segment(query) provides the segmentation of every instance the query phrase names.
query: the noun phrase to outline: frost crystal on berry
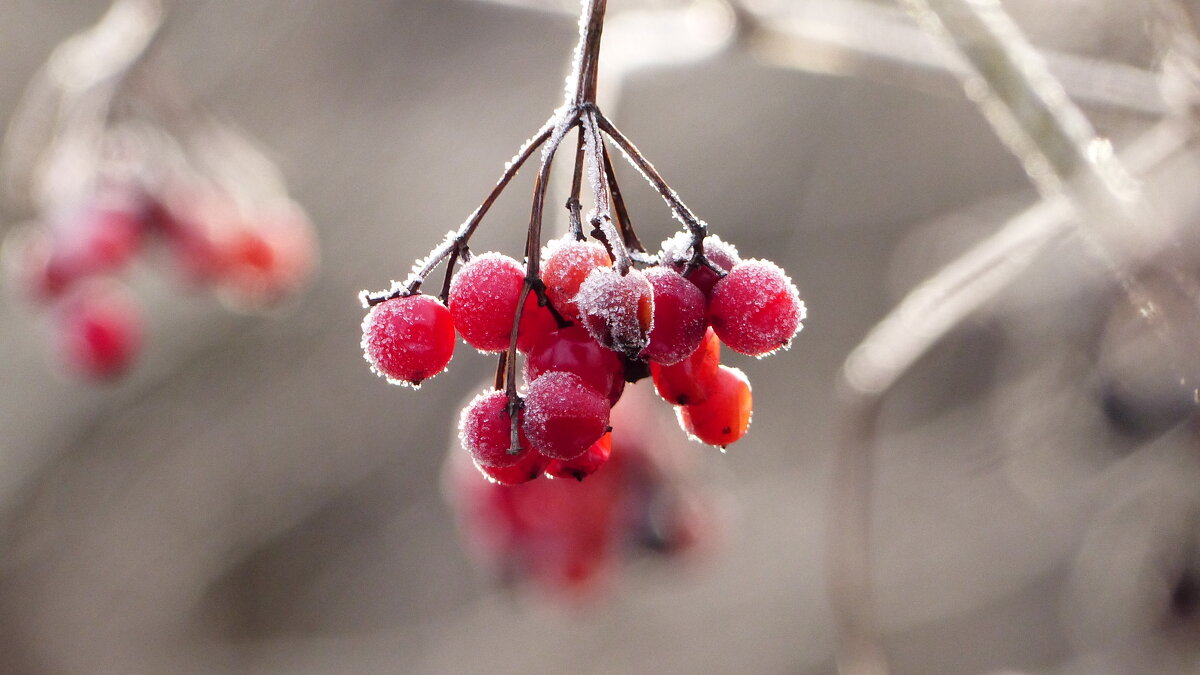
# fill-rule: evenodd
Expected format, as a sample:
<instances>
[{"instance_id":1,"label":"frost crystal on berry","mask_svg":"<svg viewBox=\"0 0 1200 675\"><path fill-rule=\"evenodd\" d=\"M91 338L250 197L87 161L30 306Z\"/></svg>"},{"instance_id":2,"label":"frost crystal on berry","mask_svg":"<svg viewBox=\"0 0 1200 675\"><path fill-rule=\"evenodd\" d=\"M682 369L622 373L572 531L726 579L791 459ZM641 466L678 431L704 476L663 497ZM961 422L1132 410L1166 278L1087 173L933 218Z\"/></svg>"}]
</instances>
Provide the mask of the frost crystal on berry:
<instances>
[{"instance_id":1,"label":"frost crystal on berry","mask_svg":"<svg viewBox=\"0 0 1200 675\"><path fill-rule=\"evenodd\" d=\"M523 429L534 449L552 459L571 460L582 454L606 432L609 419L609 405L606 398L573 373L548 372L530 383L525 401Z\"/></svg>"},{"instance_id":2,"label":"frost crystal on berry","mask_svg":"<svg viewBox=\"0 0 1200 675\"><path fill-rule=\"evenodd\" d=\"M364 319L362 325L363 335L361 343L365 359L371 364L373 372L386 378L390 383L417 386L423 381L445 370L453 354L455 334L448 310L434 298L422 294L392 299L374 306Z\"/></svg>"},{"instance_id":3,"label":"frost crystal on berry","mask_svg":"<svg viewBox=\"0 0 1200 675\"><path fill-rule=\"evenodd\" d=\"M595 268L585 280L574 300L582 313L584 325L594 338L605 346L635 358L646 347L653 324L653 288L642 272L632 269L623 277L614 267Z\"/></svg>"},{"instance_id":4,"label":"frost crystal on berry","mask_svg":"<svg viewBox=\"0 0 1200 675\"><path fill-rule=\"evenodd\" d=\"M521 448L511 449L511 418L508 412L508 397L503 391L487 390L476 396L460 413L459 438L462 445L471 455L477 464L498 468L510 467L520 462L528 449L528 444L522 436L520 440Z\"/></svg>"},{"instance_id":5,"label":"frost crystal on berry","mask_svg":"<svg viewBox=\"0 0 1200 675\"><path fill-rule=\"evenodd\" d=\"M474 258L462 268L456 276L450 289L448 305L456 327L464 340L479 350L487 352L503 351L509 347L511 333L525 274L521 265L511 257L495 252L488 252Z\"/></svg>"}]
</instances>

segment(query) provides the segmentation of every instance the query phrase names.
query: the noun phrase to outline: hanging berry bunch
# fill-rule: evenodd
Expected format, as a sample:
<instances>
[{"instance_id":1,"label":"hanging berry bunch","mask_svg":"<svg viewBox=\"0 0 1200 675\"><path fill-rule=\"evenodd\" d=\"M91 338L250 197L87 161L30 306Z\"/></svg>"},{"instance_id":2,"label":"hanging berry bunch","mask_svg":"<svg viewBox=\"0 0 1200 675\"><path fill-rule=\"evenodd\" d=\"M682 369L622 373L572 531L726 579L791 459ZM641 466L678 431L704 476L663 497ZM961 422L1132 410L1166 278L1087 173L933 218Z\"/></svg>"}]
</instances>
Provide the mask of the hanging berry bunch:
<instances>
[{"instance_id":1,"label":"hanging berry bunch","mask_svg":"<svg viewBox=\"0 0 1200 675\"><path fill-rule=\"evenodd\" d=\"M239 310L257 310L275 305L303 285L315 266L316 250L312 227L302 209L291 200L276 167L240 133L209 115L187 97L157 58L165 15L158 0L117 0L99 23L62 44L30 86L4 141L3 167L10 209L32 214L31 223L8 234L5 249L9 277L23 294L49 313L61 361L76 374L93 379L111 379L126 373L140 351L143 329L142 311L122 278L140 256L162 262L186 282L214 290L225 303ZM161 252L151 257L148 245L157 242Z\"/></svg>"},{"instance_id":2,"label":"hanging berry bunch","mask_svg":"<svg viewBox=\"0 0 1200 675\"><path fill-rule=\"evenodd\" d=\"M664 561L687 559L712 548L720 536L721 513L714 495L700 479L698 468L682 436L671 438L663 427L673 424L652 401L648 390L633 388L613 410L614 432L606 433L589 453L593 461L608 460L604 470L585 482L541 480L513 487L481 481L469 455L456 444L450 448L445 462L444 489L459 523L464 544L484 570L503 583L545 591L557 598L571 600L591 598L616 576L625 558L651 557ZM556 470L553 475L574 477Z\"/></svg>"},{"instance_id":3,"label":"hanging berry bunch","mask_svg":"<svg viewBox=\"0 0 1200 675\"><path fill-rule=\"evenodd\" d=\"M374 371L394 383L415 386L445 369L453 355L456 334L480 351L500 354L494 387L479 394L461 413L461 441L482 473L495 482L515 485L543 475L584 477L596 471L608 458L609 413L626 384L652 374L660 395L678 407L679 422L692 437L723 448L744 436L750 422L751 388L743 372L720 364L720 342L745 355L764 356L787 346L801 327L806 311L795 286L780 268L766 260L742 260L734 247L713 236L638 150L595 105L599 50L606 0L584 0L573 70L564 104L508 164L497 185L470 217L415 266L409 278L384 292L361 294L369 311L363 323L363 349ZM524 263L497 252L474 255L468 245L487 210L537 148L542 147L524 250ZM662 197L685 229L666 241L656 256L647 253L633 228L611 161L611 141ZM555 153L571 131L577 132L573 178L567 208L569 234L543 248L541 235L548 178ZM432 270L444 261L445 275L437 297L420 293ZM581 200L584 183L590 187L592 209L584 216ZM524 391L518 389L517 354L524 354Z\"/></svg>"}]
</instances>

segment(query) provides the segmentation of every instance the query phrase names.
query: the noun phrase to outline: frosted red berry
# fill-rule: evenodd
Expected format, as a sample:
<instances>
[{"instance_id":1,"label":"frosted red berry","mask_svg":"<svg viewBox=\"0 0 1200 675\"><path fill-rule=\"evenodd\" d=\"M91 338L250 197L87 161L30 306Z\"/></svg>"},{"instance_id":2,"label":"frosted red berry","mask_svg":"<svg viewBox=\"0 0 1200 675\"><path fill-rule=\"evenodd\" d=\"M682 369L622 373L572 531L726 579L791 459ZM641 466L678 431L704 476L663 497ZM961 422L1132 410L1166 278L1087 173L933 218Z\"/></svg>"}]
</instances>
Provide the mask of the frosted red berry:
<instances>
[{"instance_id":1,"label":"frosted red berry","mask_svg":"<svg viewBox=\"0 0 1200 675\"><path fill-rule=\"evenodd\" d=\"M708 328L700 345L692 354L677 364L666 366L651 362L650 367L651 375L657 391L665 400L674 405L684 405L700 403L706 399L716 377L720 360L720 342L712 329Z\"/></svg>"},{"instance_id":2,"label":"frosted red berry","mask_svg":"<svg viewBox=\"0 0 1200 675\"><path fill-rule=\"evenodd\" d=\"M530 383L525 400L523 428L533 448L551 459L571 460L582 454L607 431L610 407L606 397L584 382L577 374L562 372L546 372Z\"/></svg>"},{"instance_id":3,"label":"frosted red berry","mask_svg":"<svg viewBox=\"0 0 1200 675\"><path fill-rule=\"evenodd\" d=\"M653 289L643 272L631 268L623 277L616 269L609 267L594 268L581 286L575 300L582 315L582 322L590 334L602 345L636 358L647 345L653 322Z\"/></svg>"},{"instance_id":4,"label":"frosted red berry","mask_svg":"<svg viewBox=\"0 0 1200 675\"><path fill-rule=\"evenodd\" d=\"M789 345L792 338L801 328L805 313L804 303L800 299L797 289L781 268L768 261L751 259L739 263L714 287L709 306L709 320L718 337L732 349L744 354L760 356Z\"/></svg>"},{"instance_id":5,"label":"frosted red berry","mask_svg":"<svg viewBox=\"0 0 1200 675\"><path fill-rule=\"evenodd\" d=\"M555 478L570 478L581 481L599 470L608 460L612 452L611 433L607 433L594 443L582 455L570 460L553 460L548 463L545 469L546 475Z\"/></svg>"},{"instance_id":6,"label":"frosted red berry","mask_svg":"<svg viewBox=\"0 0 1200 675\"><path fill-rule=\"evenodd\" d=\"M414 295L387 300L373 307L364 319L362 345L365 357L376 373L387 378L391 383L416 385L444 370L452 358L455 341L454 327L448 309L435 298L425 295Z\"/></svg>"},{"instance_id":7,"label":"frosted red berry","mask_svg":"<svg viewBox=\"0 0 1200 675\"><path fill-rule=\"evenodd\" d=\"M491 467L507 467L517 464L529 450L529 444L522 433L518 433L519 448L512 448L511 419L508 410L508 397L504 391L489 390L480 394L463 408L460 416L459 431L460 442L478 464Z\"/></svg>"},{"instance_id":8,"label":"frosted red berry","mask_svg":"<svg viewBox=\"0 0 1200 675\"><path fill-rule=\"evenodd\" d=\"M694 352L703 340L706 328L706 303L704 293L695 285L674 271L660 267L647 270L645 274L653 289L653 326L649 336L649 342L642 355L653 362L666 365L678 363Z\"/></svg>"},{"instance_id":9,"label":"frosted red berry","mask_svg":"<svg viewBox=\"0 0 1200 675\"><path fill-rule=\"evenodd\" d=\"M93 380L109 380L124 374L133 363L141 347L143 332L143 322L138 305L123 286L114 282L95 282L78 287L57 309L55 325L59 352L67 371Z\"/></svg>"},{"instance_id":10,"label":"frosted red berry","mask_svg":"<svg viewBox=\"0 0 1200 675\"><path fill-rule=\"evenodd\" d=\"M544 335L535 342L527 354L525 362L525 380L531 383L544 373L554 371L569 372L579 376L586 383L606 397L610 404L615 404L620 397L625 385L623 364L617 353L598 344L587 331L577 326L570 326Z\"/></svg>"},{"instance_id":11,"label":"frosted red berry","mask_svg":"<svg viewBox=\"0 0 1200 675\"><path fill-rule=\"evenodd\" d=\"M717 375L707 398L701 403L679 407L677 412L681 426L691 435L705 443L723 448L743 437L750 424L752 408L751 388L748 380L741 370L725 366L719 366Z\"/></svg>"},{"instance_id":12,"label":"frosted red berry","mask_svg":"<svg viewBox=\"0 0 1200 675\"><path fill-rule=\"evenodd\" d=\"M569 320L577 320L580 315L579 309L574 300L582 284L594 268L611 266L611 259L603 245L593 241L579 241L572 239L560 239L550 242L543 253L540 275L546 286L546 293L557 311Z\"/></svg>"},{"instance_id":13,"label":"frosted red berry","mask_svg":"<svg viewBox=\"0 0 1200 675\"><path fill-rule=\"evenodd\" d=\"M521 454L517 462L511 466L497 467L483 465L478 462L473 462L476 469L490 482L506 486L517 485L531 481L542 476L545 468L551 460L537 452L529 451Z\"/></svg>"},{"instance_id":14,"label":"frosted red berry","mask_svg":"<svg viewBox=\"0 0 1200 675\"><path fill-rule=\"evenodd\" d=\"M525 276L524 268L513 258L490 251L476 257L464 265L453 280L448 299L448 305L455 327L467 343L482 351L497 352L506 350L509 346L513 324Z\"/></svg>"}]
</instances>

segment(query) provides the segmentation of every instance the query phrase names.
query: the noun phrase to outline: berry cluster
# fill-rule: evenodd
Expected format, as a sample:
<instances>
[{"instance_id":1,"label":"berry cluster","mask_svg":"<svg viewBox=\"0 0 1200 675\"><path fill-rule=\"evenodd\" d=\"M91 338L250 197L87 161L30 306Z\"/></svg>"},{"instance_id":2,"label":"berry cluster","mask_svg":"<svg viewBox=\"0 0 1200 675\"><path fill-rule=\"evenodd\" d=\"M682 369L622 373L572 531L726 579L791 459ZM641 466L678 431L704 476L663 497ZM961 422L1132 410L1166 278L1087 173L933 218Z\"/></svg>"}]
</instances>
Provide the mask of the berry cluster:
<instances>
[{"instance_id":1,"label":"berry cluster","mask_svg":"<svg viewBox=\"0 0 1200 675\"><path fill-rule=\"evenodd\" d=\"M361 294L368 313L362 324L364 354L374 371L394 383L415 386L445 369L452 358L456 334L481 352L500 354L494 387L479 394L461 413L460 440L484 476L496 482L513 485L541 476L585 478L610 458L610 412L627 383L652 375L661 395L679 408L679 422L693 438L722 448L744 436L750 421L750 383L740 371L720 364L719 342L743 354L763 356L788 346L802 324L806 311L795 286L780 268L765 260L741 260L735 248L712 235L632 143L600 111L594 102L599 40L605 2L585 0L574 82L565 104L519 152L483 204L424 259L417 262L409 279L383 292ZM468 243L485 213L537 146L543 145L522 262L495 251L473 256ZM636 235L611 163L609 140L658 192L684 227L651 256ZM569 234L542 247L541 234L547 182L555 152L570 131L578 130L574 175L566 211ZM444 260L445 276L439 297L419 293L428 275ZM584 219L580 199L585 175L591 187L592 209ZM524 353L523 388L517 386L517 361Z\"/></svg>"},{"instance_id":2,"label":"berry cluster","mask_svg":"<svg viewBox=\"0 0 1200 675\"><path fill-rule=\"evenodd\" d=\"M522 294L525 272L516 260L494 252L472 257L452 279L447 306L432 296L419 294L391 298L372 306L363 324L364 354L376 372L396 383L415 385L445 369L453 355L456 334L479 351L506 354L512 340L524 358L525 392L515 407L501 387L483 391L461 411L460 440L484 474L496 482L516 484L541 475L586 477L606 461L612 449L608 437L610 408L620 399L626 383L650 373L661 396L679 408L680 423L689 434L706 443L723 447L742 438L750 423L751 397L749 383L741 371L720 364L721 341L740 353L761 356L786 346L800 327L805 308L795 288L780 268L764 260L740 260L735 249L714 236L707 238L711 259L723 262L687 271L686 235L666 241L657 259L665 263L618 274L605 247L600 242L568 238L552 241L543 253L540 281L546 302L540 305L536 294Z\"/></svg>"},{"instance_id":3,"label":"berry cluster","mask_svg":"<svg viewBox=\"0 0 1200 675\"><path fill-rule=\"evenodd\" d=\"M7 237L5 259L12 284L38 308L48 309L61 362L75 374L92 379L111 379L127 372L140 350L144 330L142 314L128 286L120 281L140 257L162 263L191 284L209 288L234 309L262 309L276 304L305 282L315 264L316 248L312 228L304 212L289 198L273 164L238 132L210 117L172 86L164 88L159 79L164 74L146 59L164 16L152 6L118 4L95 28L63 44L51 59L52 66L95 78L67 89L45 73L33 81L4 143L5 177L29 203L32 221ZM123 60L95 64L115 34L131 42ZM37 127L47 118L55 120L48 131ZM47 101L53 102L55 115L45 116ZM149 251L156 241L161 252Z\"/></svg>"},{"instance_id":4,"label":"berry cluster","mask_svg":"<svg viewBox=\"0 0 1200 675\"><path fill-rule=\"evenodd\" d=\"M613 578L624 557L650 555L669 561L688 559L712 546L720 531L719 511L711 493L700 483L694 457L681 439L664 438L662 412L652 405L648 391L633 387L613 410L613 420L620 430L603 438L602 449L613 454L604 471L580 485L572 481L539 481L511 487L480 481L468 455L455 444L449 450L445 466L445 492L456 514L464 544L480 565L503 582L546 592L556 599L576 600L593 598Z\"/></svg>"}]
</instances>

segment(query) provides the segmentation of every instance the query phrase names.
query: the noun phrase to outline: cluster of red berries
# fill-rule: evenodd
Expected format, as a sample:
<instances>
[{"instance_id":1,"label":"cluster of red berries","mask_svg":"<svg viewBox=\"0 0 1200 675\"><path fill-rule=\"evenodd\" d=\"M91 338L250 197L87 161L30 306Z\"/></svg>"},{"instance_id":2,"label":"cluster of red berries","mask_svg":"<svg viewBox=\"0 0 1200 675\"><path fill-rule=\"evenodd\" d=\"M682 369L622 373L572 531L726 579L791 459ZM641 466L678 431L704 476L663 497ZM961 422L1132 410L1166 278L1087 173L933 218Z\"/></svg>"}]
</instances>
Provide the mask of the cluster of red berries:
<instances>
[{"instance_id":1,"label":"cluster of red berries","mask_svg":"<svg viewBox=\"0 0 1200 675\"><path fill-rule=\"evenodd\" d=\"M139 190L107 190L81 205L64 208L46 218L44 224L30 225L10 242L9 269L14 281L34 303L49 309L63 363L76 374L95 379L110 379L127 371L140 350L144 329L140 310L129 288L118 280L155 239L166 254L158 257L189 283L213 289L224 301L238 308L257 309L275 304L305 281L315 262L315 239L304 211L290 202L252 212L240 209L220 193L191 191L186 198L162 199Z\"/></svg>"},{"instance_id":2,"label":"cluster of red berries","mask_svg":"<svg viewBox=\"0 0 1200 675\"><path fill-rule=\"evenodd\" d=\"M740 260L737 251L710 232L634 144L602 113L596 102L600 41L607 3L603 0L583 0L578 44L563 104L509 162L494 189L464 223L415 266L408 280L383 293L360 295L369 311L362 324L364 355L374 371L394 383L415 386L445 369L453 356L456 334L479 351L501 354L494 387L477 395L461 413L460 441L484 476L497 483L519 484L541 476L584 478L596 472L612 455L610 412L628 383L652 375L660 394L678 407L679 422L692 438L723 448L744 436L750 423L751 392L743 373L720 363L719 342L745 355L764 356L787 346L801 328L806 310L795 286L779 266L764 260ZM468 242L488 210L538 146L542 146L522 263L497 252L472 257ZM649 256L634 229L613 165L610 141L663 199L684 229ZM571 131L579 132L567 210L569 235L542 248L542 232L548 184L556 151ZM444 261L447 271L440 296L418 294L429 273ZM524 354L524 390L516 384L518 354ZM590 185L592 210L583 216L583 185Z\"/></svg>"},{"instance_id":3,"label":"cluster of red berries","mask_svg":"<svg viewBox=\"0 0 1200 675\"><path fill-rule=\"evenodd\" d=\"M668 561L690 558L712 547L720 532L720 514L712 494L699 479L696 463L682 438L673 439L663 434L660 428L670 423L649 399L653 395L633 387L611 413L619 432L604 436L606 449L611 438L612 456L604 470L585 482L542 480L511 487L480 480L469 456L455 443L448 452L444 475L446 495L456 514L464 545L483 568L503 583L547 592L557 599L576 600L593 599L615 575L622 561L629 556L652 556Z\"/></svg>"},{"instance_id":4,"label":"cluster of red berries","mask_svg":"<svg viewBox=\"0 0 1200 675\"><path fill-rule=\"evenodd\" d=\"M160 3L116 3L98 24L64 42L30 84L6 136L1 161L16 209L29 212L33 224L15 231L6 241L5 258L13 285L39 308L48 308L61 363L73 373L91 379L113 379L127 371L140 351L145 327L137 302L121 280L154 240L163 253L152 256L195 285L208 287L234 309L259 309L276 304L305 282L315 264L316 248L312 227L303 211L291 200L275 165L238 131L209 115L183 92L150 56L165 17Z\"/></svg>"},{"instance_id":5,"label":"cluster of red berries","mask_svg":"<svg viewBox=\"0 0 1200 675\"><path fill-rule=\"evenodd\" d=\"M376 372L393 382L414 386L445 369L453 355L456 333L481 352L505 352L513 345L524 354L525 392L514 405L510 393L499 388L482 391L461 413L460 440L483 474L497 483L518 484L540 476L583 478L595 472L611 455L609 413L627 383L651 373L659 393L678 408L680 424L694 438L723 448L743 437L750 423L751 390L744 373L719 363L720 342L741 353L762 356L787 346L800 328L806 311L795 286L778 266L763 260L740 260L735 249L714 236L704 238L707 266L692 265L692 238L686 232L665 242L654 266L619 273L603 243L571 238L554 241L544 250L537 287L544 293L524 292L527 272L515 259L491 252L470 259L453 278L445 305L432 295L400 295L375 304L363 321L363 353Z\"/></svg>"}]
</instances>

